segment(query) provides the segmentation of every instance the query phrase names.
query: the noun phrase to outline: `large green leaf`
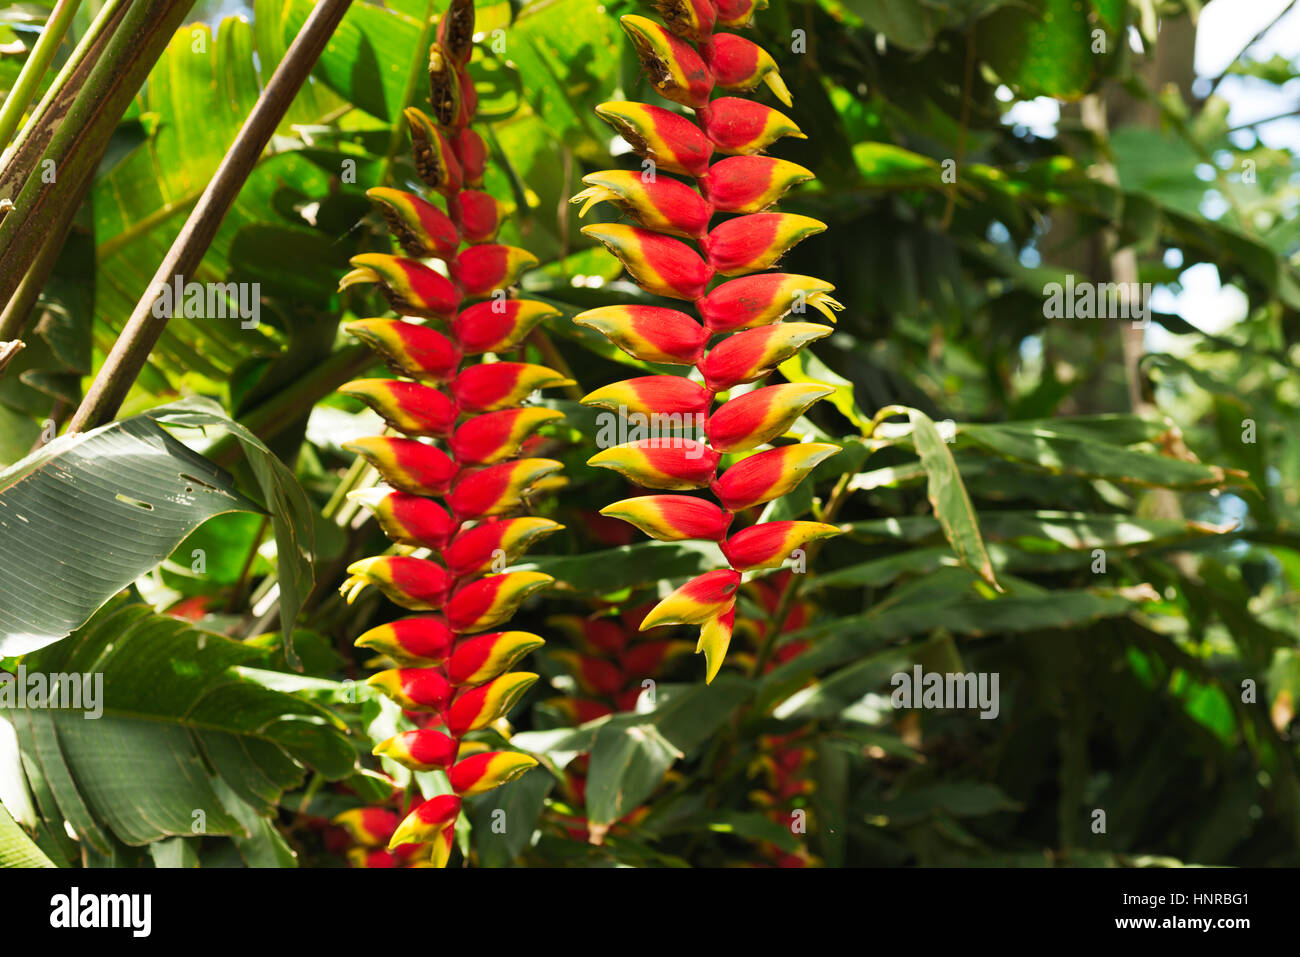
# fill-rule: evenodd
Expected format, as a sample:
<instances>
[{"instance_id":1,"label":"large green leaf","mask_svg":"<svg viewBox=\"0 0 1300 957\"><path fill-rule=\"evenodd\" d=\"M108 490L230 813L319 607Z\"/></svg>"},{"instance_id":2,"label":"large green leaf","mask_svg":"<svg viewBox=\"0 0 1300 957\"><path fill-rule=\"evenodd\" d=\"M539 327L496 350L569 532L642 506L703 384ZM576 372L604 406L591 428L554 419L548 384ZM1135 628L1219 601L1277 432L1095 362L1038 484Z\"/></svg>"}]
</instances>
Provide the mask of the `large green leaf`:
<instances>
[{"instance_id":1,"label":"large green leaf","mask_svg":"<svg viewBox=\"0 0 1300 957\"><path fill-rule=\"evenodd\" d=\"M1022 0L1004 7L980 23L979 50L1000 76L1023 97L1049 96L1075 100L1087 91L1098 72L1098 55L1112 52L1118 40L1113 30L1103 35L1107 45L1094 51L1092 3L1081 0Z\"/></svg>"},{"instance_id":2,"label":"large green leaf","mask_svg":"<svg viewBox=\"0 0 1300 957\"><path fill-rule=\"evenodd\" d=\"M353 3L315 66L314 74L344 99L382 121L390 123L401 116L410 67L422 29L421 21L416 17L368 3ZM315 5L309 0L291 0L285 6L281 21L286 36L294 36L301 28Z\"/></svg>"},{"instance_id":3,"label":"large green leaf","mask_svg":"<svg viewBox=\"0 0 1300 957\"><path fill-rule=\"evenodd\" d=\"M225 417L213 403L193 398L84 433L60 437L0 474L0 655L27 653L65 637L119 591L167 557L190 532L212 516L233 511L267 511L237 489L231 476L168 434L159 423L192 427L217 426L236 434L269 509L276 535L283 624L290 629L312 581L312 509L292 474L249 432Z\"/></svg>"},{"instance_id":4,"label":"large green leaf","mask_svg":"<svg viewBox=\"0 0 1300 957\"><path fill-rule=\"evenodd\" d=\"M153 418L135 417L85 433L60 437L0 474L0 655L20 655L64 638L121 589L162 561L189 532L211 516L237 510L262 511L259 505L239 492L228 474L169 436Z\"/></svg>"},{"instance_id":5,"label":"large green leaf","mask_svg":"<svg viewBox=\"0 0 1300 957\"><path fill-rule=\"evenodd\" d=\"M277 547L277 582L279 590L280 615L286 655L292 667L298 664L292 645L292 630L302 605L314 582L313 574L315 514L311 504L292 472L248 429L226 417L215 404L197 397L150 410L146 417L171 425L203 429L213 427L229 432L239 443L265 502L269 509Z\"/></svg>"},{"instance_id":6,"label":"large green leaf","mask_svg":"<svg viewBox=\"0 0 1300 957\"><path fill-rule=\"evenodd\" d=\"M908 413L912 428L913 441L928 479L927 494L933 510L957 556L973 571L996 588L1000 589L981 536L975 511L947 444L932 420L919 410L910 409Z\"/></svg>"},{"instance_id":7,"label":"large green leaf","mask_svg":"<svg viewBox=\"0 0 1300 957\"><path fill-rule=\"evenodd\" d=\"M480 867L508 867L528 846L534 833L547 796L555 785L555 777L539 768L481 796L472 803L469 813L473 826L474 845Z\"/></svg>"},{"instance_id":8,"label":"large green leaf","mask_svg":"<svg viewBox=\"0 0 1300 957\"><path fill-rule=\"evenodd\" d=\"M283 792L299 785L309 767L334 780L351 772L355 753L344 736L342 722L321 707L239 677L232 668L264 658L263 651L152 612L147 606L119 597L70 639L24 658L27 673L87 675L103 684L96 708L89 712L12 708L2 712L16 729L26 777L41 782L56 808L41 807L46 816L57 810L84 844L103 854L111 853L114 841L136 846L169 837L201 834L254 836L241 821L247 812L227 806L218 793L222 785L261 815L270 815Z\"/></svg>"}]
</instances>

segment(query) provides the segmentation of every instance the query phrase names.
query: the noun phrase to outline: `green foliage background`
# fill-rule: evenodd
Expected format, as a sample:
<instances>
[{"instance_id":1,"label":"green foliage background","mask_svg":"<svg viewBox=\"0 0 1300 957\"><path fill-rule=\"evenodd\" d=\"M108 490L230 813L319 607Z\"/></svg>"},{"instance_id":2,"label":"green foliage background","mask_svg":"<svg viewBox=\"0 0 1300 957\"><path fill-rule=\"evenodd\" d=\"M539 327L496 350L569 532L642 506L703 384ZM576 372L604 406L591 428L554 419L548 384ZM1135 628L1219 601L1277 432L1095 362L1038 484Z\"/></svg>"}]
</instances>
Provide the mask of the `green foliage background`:
<instances>
[{"instance_id":1,"label":"green foliage background","mask_svg":"<svg viewBox=\"0 0 1300 957\"><path fill-rule=\"evenodd\" d=\"M512 624L548 636L543 681L511 715L515 745L543 757L543 766L478 800L459 828L478 865L717 865L799 860L830 865L1300 864L1296 699L1300 692L1297 388L1297 157L1229 128L1224 100L1192 96L1188 47L1200 4L1149 0L773 0L750 36L776 55L807 139L773 150L819 175L781 205L829 224L786 258L785 270L829 279L845 306L836 333L781 374L838 386L795 430L846 447L765 518L818 517L837 486L847 527L791 585L801 618L785 639L808 648L760 676L732 666L706 688L699 658L681 656L637 710L576 728L549 699L572 688L564 636L547 619L635 608L718 561L709 548L618 539L591 511L625 491L618 479L583 464L594 450L595 416L570 398L545 398L570 416L546 438L568 481L539 507L570 528L527 562L561 580ZM371 367L369 355L337 332L340 321L385 311L367 292L334 292L351 254L389 246L364 189L415 182L399 117L418 90L434 1L355 2L206 255L197 281L261 283L262 325L200 317L174 319L122 412L125 418L192 394L211 398L291 467L306 501L233 439L171 427L179 438L233 472L230 495L260 500L207 521L71 637L0 665L45 670L102 669L109 710L157 709L152 722L0 711L0 862L181 866L342 864L315 822L410 785L435 794L446 782L373 762L369 745L404 719L356 680L367 672L350 639L395 611L375 595L346 607L334 592L348 562L387 546L343 494L373 480L340 446L379 421L333 389ZM249 7L197 5L123 120L41 300L27 347L0 378L0 465L16 463L71 411L310 7L308 0L258 0ZM474 73L493 163L486 189L514 205L502 241L527 247L543 261L523 287L564 311L544 329L585 392L647 367L569 321L585 307L646 299L609 255L583 238L568 202L585 172L633 163L592 110L606 99L654 99L616 22L632 0L481 3ZM1185 269L1206 262L1246 297L1246 317L1215 335L1162 312L1139 365L1126 361L1122 320L1047 318L1045 284L1118 278L1116 250L1131 250L1139 279L1176 292ZM999 674L1001 713L892 710L888 677L913 668ZM777 807L807 812L808 830L793 833L756 798L772 736L799 732L805 787ZM315 588L305 595L293 650L281 644L274 611L300 585L281 551L314 550ZM1041 138L1005 120L1012 105L1041 95L1063 101L1056 136ZM1300 61L1239 59L1231 70L1279 87L1296 80ZM31 24L0 19L0 40L23 37ZM747 597L740 614L762 624L772 610ZM59 566L34 554L31 589ZM0 88L12 83L20 59L0 56ZM870 423L888 405L914 410L907 419ZM1181 44L1160 68L1144 49ZM194 808L210 810L202 837L189 826ZM499 807L511 823L503 835L489 825ZM583 765L585 795L565 783ZM0 504L23 484L0 480Z\"/></svg>"}]
</instances>

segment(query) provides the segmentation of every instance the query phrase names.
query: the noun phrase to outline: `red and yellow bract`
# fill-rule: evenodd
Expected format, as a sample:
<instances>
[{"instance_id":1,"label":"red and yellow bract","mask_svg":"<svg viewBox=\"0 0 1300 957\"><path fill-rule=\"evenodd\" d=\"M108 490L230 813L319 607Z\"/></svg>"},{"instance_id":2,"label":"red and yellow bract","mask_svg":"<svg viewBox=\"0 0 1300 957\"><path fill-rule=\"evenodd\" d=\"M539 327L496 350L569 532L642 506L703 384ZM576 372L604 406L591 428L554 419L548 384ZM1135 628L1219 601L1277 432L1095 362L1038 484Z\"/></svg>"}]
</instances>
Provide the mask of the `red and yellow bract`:
<instances>
[{"instance_id":1,"label":"red and yellow bract","mask_svg":"<svg viewBox=\"0 0 1300 957\"><path fill-rule=\"evenodd\" d=\"M518 751L491 751L462 737L498 721L538 677L507 670L544 640L531 632L498 630L525 598L550 584L550 575L500 570L560 525L547 519L511 515L527 503L529 489L561 467L553 459L516 458L525 439L561 413L522 404L536 389L570 383L561 373L522 361L463 364L465 357L515 350L540 321L557 312L543 303L507 297L507 289L537 260L524 250L494 243L504 207L481 189L486 149L470 125L476 101L468 70L474 27L473 0L454 0L439 24L429 61L432 114L407 109L418 174L442 198L445 210L419 195L387 187L369 190L404 255L370 253L357 256L339 288L375 282L400 318L367 318L347 323L345 329L375 350L399 378L360 379L339 389L371 405L400 436L360 438L347 447L366 459L390 486L352 493L398 546L427 549L432 557L396 553L353 562L341 590L350 600L371 584L400 606L422 614L377 626L356 639L356 644L384 655L398 665L373 675L368 681L408 711L442 727L422 726L379 742L373 752L415 771L445 770L453 793L412 802L404 819L382 809L352 810L339 818L360 844L405 850L398 856L362 852L354 859L363 864L403 861L446 866L463 799L501 785L535 766L537 760ZM410 857L414 845L432 846L421 861Z\"/></svg>"},{"instance_id":2,"label":"red and yellow bract","mask_svg":"<svg viewBox=\"0 0 1300 957\"><path fill-rule=\"evenodd\" d=\"M632 102L606 102L595 110L647 161L643 172L603 171L583 177L587 188L573 198L587 209L608 202L633 223L601 223L583 229L618 257L633 280L652 294L693 303L700 321L677 309L639 305L605 306L582 313L574 321L603 333L616 347L643 361L692 366L700 383L684 377L647 376L599 388L582 401L630 416L701 417L704 442L684 437L641 439L603 450L589 460L647 488L672 491L710 489L722 507L688 495L653 495L616 502L601 513L629 522L657 540L716 540L731 567L704 573L679 587L646 615L641 628L687 623L701 627L697 650L706 655L706 681L712 681L724 658L735 624L736 595L746 570L779 568L796 548L837 533L836 527L814 522L770 522L731 532L734 514L790 493L816 465L839 450L834 445L803 443L755 451L783 435L807 409L833 389L794 383L738 392L713 410L720 394L764 378L810 343L832 332L830 326L804 321L781 322L790 313L803 317L812 309L834 322L833 286L817 278L764 272L800 241L826 228L809 217L769 211L789 188L814 177L798 164L758 155L782 136L804 137L796 124L781 111L735 95L765 84L786 108L793 101L772 57L751 41L714 27L745 27L760 4L754 0L656 0L666 25L638 15L621 18L651 85L665 99L694 111L694 121L662 106ZM749 455L718 475L723 453ZM711 226L715 213L736 214ZM693 185L665 174L689 177Z\"/></svg>"}]
</instances>

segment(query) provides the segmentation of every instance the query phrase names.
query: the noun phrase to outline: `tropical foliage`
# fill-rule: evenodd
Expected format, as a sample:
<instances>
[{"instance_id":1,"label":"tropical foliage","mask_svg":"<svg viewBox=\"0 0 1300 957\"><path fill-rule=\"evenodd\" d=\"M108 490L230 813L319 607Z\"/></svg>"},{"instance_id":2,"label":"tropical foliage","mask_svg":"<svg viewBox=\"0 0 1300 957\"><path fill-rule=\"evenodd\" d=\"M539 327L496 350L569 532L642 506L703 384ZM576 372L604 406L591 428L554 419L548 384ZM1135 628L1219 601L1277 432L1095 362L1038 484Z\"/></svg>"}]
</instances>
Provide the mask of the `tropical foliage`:
<instances>
[{"instance_id":1,"label":"tropical foliage","mask_svg":"<svg viewBox=\"0 0 1300 957\"><path fill-rule=\"evenodd\" d=\"M120 406L68 430L165 259L250 113L326 3L286 0L22 5L0 15L0 292L0 864L19 866L533 866L1298 864L1300 488L1296 155L1263 125L1230 116L1228 92L1277 90L1300 76L1300 62L1242 50L1222 76L1196 76L1195 35L1225 0L926 0L726 0L469 2L355 0L290 98L194 270L170 290L170 316ZM36 674L102 681L98 716L20 705L9 690ZM982 676L994 691L983 709L898 699L914 674ZM1232 323L1194 325L1186 288L1208 269L1231 295ZM656 413L704 426L658 444L634 430ZM1045 103L1060 113L1049 129L1023 125ZM1105 282L1154 294L1106 300Z\"/></svg>"}]
</instances>

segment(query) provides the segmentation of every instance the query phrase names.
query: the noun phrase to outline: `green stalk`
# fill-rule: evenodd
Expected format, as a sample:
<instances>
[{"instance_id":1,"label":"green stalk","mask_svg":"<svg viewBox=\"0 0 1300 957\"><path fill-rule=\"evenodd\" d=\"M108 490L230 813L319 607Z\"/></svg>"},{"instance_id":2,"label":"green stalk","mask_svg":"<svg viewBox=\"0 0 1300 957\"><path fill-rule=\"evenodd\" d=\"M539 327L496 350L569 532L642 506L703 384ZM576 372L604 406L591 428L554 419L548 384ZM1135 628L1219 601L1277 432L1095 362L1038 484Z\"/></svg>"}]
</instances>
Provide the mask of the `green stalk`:
<instances>
[{"instance_id":1,"label":"green stalk","mask_svg":"<svg viewBox=\"0 0 1300 957\"><path fill-rule=\"evenodd\" d=\"M127 6L81 84L70 83L28 122L22 142L0 174L0 196L13 187L13 207L0 223L0 300L8 301L39 254L41 242L53 222L59 222L69 205L79 205L117 124L192 5L192 0L135 0ZM48 167L56 173L52 182L42 175Z\"/></svg>"},{"instance_id":2,"label":"green stalk","mask_svg":"<svg viewBox=\"0 0 1300 957\"><path fill-rule=\"evenodd\" d=\"M47 72L79 6L81 0L59 0L20 72L16 82L0 108L0 144L8 144L16 131L39 84L41 77Z\"/></svg>"},{"instance_id":3,"label":"green stalk","mask_svg":"<svg viewBox=\"0 0 1300 957\"><path fill-rule=\"evenodd\" d=\"M71 103L84 87L89 76L121 19L130 0L108 0L79 41L37 106L30 120L18 132L14 142L5 147L0 157L0 196L11 198L38 156L45 150L58 119L65 115Z\"/></svg>"}]
</instances>

